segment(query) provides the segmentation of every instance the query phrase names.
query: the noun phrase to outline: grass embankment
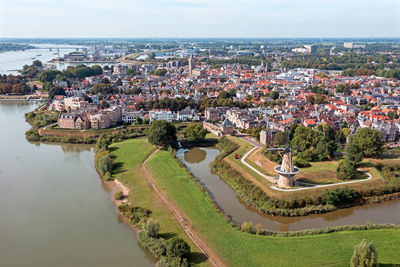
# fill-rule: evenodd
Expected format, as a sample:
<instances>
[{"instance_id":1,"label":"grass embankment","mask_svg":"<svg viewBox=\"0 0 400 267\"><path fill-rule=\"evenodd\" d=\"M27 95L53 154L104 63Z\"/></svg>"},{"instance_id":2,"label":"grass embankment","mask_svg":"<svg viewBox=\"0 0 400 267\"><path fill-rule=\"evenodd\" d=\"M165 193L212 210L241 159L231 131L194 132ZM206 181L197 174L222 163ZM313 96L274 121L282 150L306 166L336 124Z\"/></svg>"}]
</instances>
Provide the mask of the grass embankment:
<instances>
[{"instance_id":1,"label":"grass embankment","mask_svg":"<svg viewBox=\"0 0 400 267\"><path fill-rule=\"evenodd\" d=\"M301 172L296 175L296 179L297 181L310 183L322 185L325 184L331 184L343 182L344 181L337 178L336 170L338 166L338 162L333 160L332 161L316 162L310 162L310 167L301 168ZM265 149L257 149L249 155L245 161L254 167L259 171L267 175L272 176L277 176L277 174L274 170L274 167L278 165L278 163L274 162L269 159L264 155ZM365 179L368 178L368 175L362 172L358 172L356 176L353 180Z\"/></svg>"},{"instance_id":2,"label":"grass embankment","mask_svg":"<svg viewBox=\"0 0 400 267\"><path fill-rule=\"evenodd\" d=\"M144 176L143 170L141 166L143 162L155 149L152 145L147 142L147 139L139 138L124 141L110 145L109 149L114 160L114 164L113 177L129 187L130 192L128 201L134 205L151 211L150 217L159 221L161 228L161 237L167 240L175 236L183 237L190 246L193 252L191 256L191 262L204 265L204 259L189 238L187 238L185 233L164 203L157 195L148 181Z\"/></svg>"},{"instance_id":3,"label":"grass embankment","mask_svg":"<svg viewBox=\"0 0 400 267\"><path fill-rule=\"evenodd\" d=\"M148 161L148 166L153 173L158 185L167 195L187 216L192 229L199 233L208 243L224 260L229 266L325 266L329 265L338 266L348 266L354 245L364 238L374 241L379 253L379 262L387 264L400 264L399 250L400 246L400 231L396 229L383 229L363 231L345 231L326 234L295 237L283 237L259 236L241 232L229 225L203 193L196 182L190 178L190 174L184 169L165 151L161 151Z\"/></svg>"},{"instance_id":4,"label":"grass embankment","mask_svg":"<svg viewBox=\"0 0 400 267\"><path fill-rule=\"evenodd\" d=\"M259 187L271 197L278 197L287 200L295 198L302 198L321 195L327 188L320 188L291 192L282 192L271 189L271 183L267 180L256 173L242 163L241 161L234 158L234 154L236 153L242 158L246 152L250 150L253 146L237 137L229 136L228 139L240 146L236 151L225 158L225 161L230 164L233 168L241 173L243 177L251 181ZM390 183L380 174L375 165L371 164L371 159L364 159L360 169L367 171L374 177L371 180L359 183L344 185L333 186L328 189L342 188L347 187L356 190L366 197L370 197L376 195L393 193ZM341 180L334 179L333 176L336 176L336 170L332 162L316 162L314 167L302 168L298 176L308 177L315 180L316 178L321 184L332 182L341 182ZM246 160L249 164L268 175L277 176L269 168L277 165L264 157L266 161L261 161L259 156L255 157L256 153L262 153L257 151L251 154ZM267 171L257 165L257 161L267 167ZM325 171L321 178L317 178L319 171ZM389 161L389 159L384 161L386 165ZM358 178L365 178L362 174Z\"/></svg>"}]
</instances>

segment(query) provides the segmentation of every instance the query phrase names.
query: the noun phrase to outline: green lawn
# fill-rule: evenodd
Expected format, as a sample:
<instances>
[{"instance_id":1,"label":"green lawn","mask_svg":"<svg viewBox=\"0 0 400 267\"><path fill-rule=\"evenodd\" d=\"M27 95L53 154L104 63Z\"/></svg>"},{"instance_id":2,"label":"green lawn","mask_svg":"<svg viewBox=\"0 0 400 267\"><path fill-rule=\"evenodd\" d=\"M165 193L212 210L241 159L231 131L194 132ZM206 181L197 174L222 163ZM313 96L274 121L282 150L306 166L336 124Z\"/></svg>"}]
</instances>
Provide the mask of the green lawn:
<instances>
[{"instance_id":1,"label":"green lawn","mask_svg":"<svg viewBox=\"0 0 400 267\"><path fill-rule=\"evenodd\" d=\"M158 197L144 175L141 166L142 162L154 151L154 147L144 138L137 138L110 145L111 155L115 157L114 162L116 168L113 172L113 176L124 184L129 186L130 190L129 198L131 203L136 206L142 207L151 210L151 217L160 222L162 236L167 239L177 235L185 239L190 245L193 251L198 253L197 249L190 239L186 238L186 234L173 217L169 210ZM199 265L205 265L198 256L194 255L195 259L195 262L202 263Z\"/></svg>"},{"instance_id":2,"label":"green lawn","mask_svg":"<svg viewBox=\"0 0 400 267\"><path fill-rule=\"evenodd\" d=\"M379 253L379 262L387 264L400 264L400 230L393 230L347 231L329 234L287 238L259 236L243 233L234 229L227 224L222 217L202 194L196 183L189 178L187 173L179 165L166 151L160 151L147 163L159 185L167 194L186 214L189 218L191 225L223 259L229 266L348 266L354 245L364 238L374 241Z\"/></svg>"}]
</instances>

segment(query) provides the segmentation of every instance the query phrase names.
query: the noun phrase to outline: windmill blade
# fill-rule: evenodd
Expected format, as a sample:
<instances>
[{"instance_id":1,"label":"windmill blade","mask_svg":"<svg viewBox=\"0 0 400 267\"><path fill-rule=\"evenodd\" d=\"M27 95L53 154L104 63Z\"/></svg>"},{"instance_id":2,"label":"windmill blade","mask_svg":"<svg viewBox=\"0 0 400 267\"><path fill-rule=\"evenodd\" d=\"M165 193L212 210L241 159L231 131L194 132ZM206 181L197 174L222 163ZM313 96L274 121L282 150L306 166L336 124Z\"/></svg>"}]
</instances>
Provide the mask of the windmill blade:
<instances>
[{"instance_id":1,"label":"windmill blade","mask_svg":"<svg viewBox=\"0 0 400 267\"><path fill-rule=\"evenodd\" d=\"M267 151L283 151L287 148L268 148Z\"/></svg>"}]
</instances>

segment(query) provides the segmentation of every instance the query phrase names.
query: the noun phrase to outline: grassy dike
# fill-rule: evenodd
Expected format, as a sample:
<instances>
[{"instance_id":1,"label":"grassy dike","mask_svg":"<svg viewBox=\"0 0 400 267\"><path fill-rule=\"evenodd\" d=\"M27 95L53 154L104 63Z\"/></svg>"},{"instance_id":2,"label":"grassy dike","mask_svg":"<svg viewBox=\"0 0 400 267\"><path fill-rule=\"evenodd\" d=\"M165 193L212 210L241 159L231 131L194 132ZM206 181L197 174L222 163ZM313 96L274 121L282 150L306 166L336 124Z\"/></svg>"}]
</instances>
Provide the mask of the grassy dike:
<instances>
[{"instance_id":1,"label":"grassy dike","mask_svg":"<svg viewBox=\"0 0 400 267\"><path fill-rule=\"evenodd\" d=\"M112 176L129 187L129 202L135 206L150 210L150 218L154 218L160 223L161 229L160 236L167 240L173 237L178 236L184 239L190 245L192 252L190 257L190 261L198 266L208 266L208 264L203 256L197 249L196 245L192 243L166 206L154 191L152 187L144 175L143 170L141 166L143 162L156 148L147 142L147 139L141 138L128 140L110 145L109 148L111 155L114 159L114 168Z\"/></svg>"},{"instance_id":2,"label":"grassy dike","mask_svg":"<svg viewBox=\"0 0 400 267\"><path fill-rule=\"evenodd\" d=\"M192 229L201 235L225 262L231 266L324 266L328 265L337 266L348 266L353 250L354 245L359 243L361 239L373 240L379 253L379 262L386 264L400 264L400 229L378 229L363 231L344 231L327 234L309 235L294 237L259 236L242 232L230 226L203 193L197 183L191 179L190 174L166 151L159 151L147 163L155 178L160 189L164 190L168 196L187 216Z\"/></svg>"}]
</instances>

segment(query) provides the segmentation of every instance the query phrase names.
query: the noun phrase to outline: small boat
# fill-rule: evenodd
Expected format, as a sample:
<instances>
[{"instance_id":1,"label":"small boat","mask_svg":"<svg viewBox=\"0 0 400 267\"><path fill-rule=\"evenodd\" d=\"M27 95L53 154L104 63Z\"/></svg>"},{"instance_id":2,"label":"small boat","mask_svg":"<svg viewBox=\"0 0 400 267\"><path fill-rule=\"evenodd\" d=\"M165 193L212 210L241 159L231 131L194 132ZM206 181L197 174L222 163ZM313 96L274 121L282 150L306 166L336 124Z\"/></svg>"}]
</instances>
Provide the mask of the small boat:
<instances>
[{"instance_id":1,"label":"small boat","mask_svg":"<svg viewBox=\"0 0 400 267\"><path fill-rule=\"evenodd\" d=\"M41 54L38 54L37 57L42 56Z\"/></svg>"}]
</instances>

